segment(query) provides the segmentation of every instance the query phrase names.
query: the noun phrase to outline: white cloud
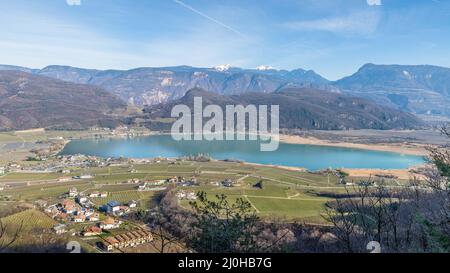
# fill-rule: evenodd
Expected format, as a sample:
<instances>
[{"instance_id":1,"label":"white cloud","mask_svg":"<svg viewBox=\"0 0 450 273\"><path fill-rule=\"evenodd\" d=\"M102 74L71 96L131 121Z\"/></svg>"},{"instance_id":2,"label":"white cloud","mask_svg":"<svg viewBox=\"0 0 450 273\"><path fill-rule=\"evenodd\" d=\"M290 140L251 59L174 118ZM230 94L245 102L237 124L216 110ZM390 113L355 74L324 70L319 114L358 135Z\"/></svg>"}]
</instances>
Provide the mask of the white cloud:
<instances>
[{"instance_id":1,"label":"white cloud","mask_svg":"<svg viewBox=\"0 0 450 273\"><path fill-rule=\"evenodd\" d=\"M382 5L382 1L380 0L366 0L368 5L373 6L378 6Z\"/></svg>"},{"instance_id":2,"label":"white cloud","mask_svg":"<svg viewBox=\"0 0 450 273\"><path fill-rule=\"evenodd\" d=\"M80 6L81 4L81 0L66 0L66 3L70 6Z\"/></svg>"},{"instance_id":3,"label":"white cloud","mask_svg":"<svg viewBox=\"0 0 450 273\"><path fill-rule=\"evenodd\" d=\"M360 12L341 17L334 17L318 19L306 21L300 21L290 22L285 25L292 30L303 31L326 31L335 33L358 34L369 34L373 33L376 29L380 21L379 13L375 12Z\"/></svg>"}]
</instances>

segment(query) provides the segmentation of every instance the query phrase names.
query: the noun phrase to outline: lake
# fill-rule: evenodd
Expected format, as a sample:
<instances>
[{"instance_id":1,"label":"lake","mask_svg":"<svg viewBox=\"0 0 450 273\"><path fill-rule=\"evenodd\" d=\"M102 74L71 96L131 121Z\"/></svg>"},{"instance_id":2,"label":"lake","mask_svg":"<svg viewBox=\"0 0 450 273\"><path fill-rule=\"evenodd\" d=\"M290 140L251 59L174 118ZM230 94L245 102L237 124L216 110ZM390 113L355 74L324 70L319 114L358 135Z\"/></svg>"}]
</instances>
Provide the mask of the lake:
<instances>
[{"instance_id":1,"label":"lake","mask_svg":"<svg viewBox=\"0 0 450 273\"><path fill-rule=\"evenodd\" d=\"M317 170L330 167L335 168L365 168L388 169L403 169L424 163L424 157L386 152L347 148L280 143L279 150L272 152L261 152L259 141L175 141L168 135L158 135L145 137L117 139L96 139L74 140L69 143L60 154L66 155L73 154L82 154L103 157L118 157L122 156L132 158L175 157L202 154L207 154L216 159L229 159L240 160L253 163L266 164L306 168L310 170Z\"/></svg>"}]
</instances>

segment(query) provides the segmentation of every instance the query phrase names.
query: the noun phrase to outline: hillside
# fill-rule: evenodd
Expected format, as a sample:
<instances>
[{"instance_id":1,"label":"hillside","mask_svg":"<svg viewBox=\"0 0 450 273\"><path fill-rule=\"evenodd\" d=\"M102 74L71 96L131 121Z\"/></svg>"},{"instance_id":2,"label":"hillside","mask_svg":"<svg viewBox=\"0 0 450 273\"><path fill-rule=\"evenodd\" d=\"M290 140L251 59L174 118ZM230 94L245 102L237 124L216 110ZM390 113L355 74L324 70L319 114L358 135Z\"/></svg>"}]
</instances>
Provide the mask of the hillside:
<instances>
[{"instance_id":1,"label":"hillside","mask_svg":"<svg viewBox=\"0 0 450 273\"><path fill-rule=\"evenodd\" d=\"M309 88L302 88L292 89L292 88L273 93L247 93L239 95L225 96L199 89L190 90L184 97L175 101L146 108L144 111L147 115L147 120L158 120L170 117L171 109L178 104L183 104L187 105L193 109L193 97L202 96L204 106L210 104L215 104L220 106L225 110L224 106L228 104L241 104L246 105L250 104L261 105L280 105L280 128L291 129L310 129L333 130L356 129L388 129L413 128L421 126L422 122L412 115L404 112L380 106L366 100L342 94Z\"/></svg>"},{"instance_id":2,"label":"hillside","mask_svg":"<svg viewBox=\"0 0 450 273\"><path fill-rule=\"evenodd\" d=\"M450 68L425 65L414 66L394 65L382 65L366 64L357 72L351 76L342 79L334 83L336 87L345 92L375 101L384 105L404 110L415 114L422 115L450 116Z\"/></svg>"},{"instance_id":3,"label":"hillside","mask_svg":"<svg viewBox=\"0 0 450 273\"><path fill-rule=\"evenodd\" d=\"M113 126L118 123L114 117L109 115L115 110L126 107L126 104L118 98L108 92L96 87L85 85L75 84L22 72L16 71L0 71L0 130L15 130L46 127L44 128L56 128L73 129L84 128L92 126Z\"/></svg>"}]
</instances>

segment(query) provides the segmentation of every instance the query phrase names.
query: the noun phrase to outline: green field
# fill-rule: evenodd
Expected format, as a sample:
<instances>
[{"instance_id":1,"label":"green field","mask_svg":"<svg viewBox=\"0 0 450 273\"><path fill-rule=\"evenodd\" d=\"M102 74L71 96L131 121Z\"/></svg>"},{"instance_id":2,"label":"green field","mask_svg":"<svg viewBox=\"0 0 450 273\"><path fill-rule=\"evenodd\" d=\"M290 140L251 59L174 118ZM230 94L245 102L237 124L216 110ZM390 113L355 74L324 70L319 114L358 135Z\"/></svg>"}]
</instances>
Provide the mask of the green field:
<instances>
[{"instance_id":1,"label":"green field","mask_svg":"<svg viewBox=\"0 0 450 273\"><path fill-rule=\"evenodd\" d=\"M248 197L248 200L258 209L258 213L264 216L285 216L289 218L297 218L299 219L307 217L319 217L321 212L324 208L325 201L320 199L315 200L311 199L306 200L290 199L281 199L262 197Z\"/></svg>"},{"instance_id":2,"label":"green field","mask_svg":"<svg viewBox=\"0 0 450 273\"><path fill-rule=\"evenodd\" d=\"M104 205L105 204L110 201L117 201L124 204L128 203L133 200L136 201L140 202L140 207L144 207L142 208L148 207L148 202L150 202L152 197L155 195L155 192L149 191L144 192L140 192L135 190L132 191L112 192L107 196L109 197L105 198L92 198L92 201L98 206Z\"/></svg>"}]
</instances>

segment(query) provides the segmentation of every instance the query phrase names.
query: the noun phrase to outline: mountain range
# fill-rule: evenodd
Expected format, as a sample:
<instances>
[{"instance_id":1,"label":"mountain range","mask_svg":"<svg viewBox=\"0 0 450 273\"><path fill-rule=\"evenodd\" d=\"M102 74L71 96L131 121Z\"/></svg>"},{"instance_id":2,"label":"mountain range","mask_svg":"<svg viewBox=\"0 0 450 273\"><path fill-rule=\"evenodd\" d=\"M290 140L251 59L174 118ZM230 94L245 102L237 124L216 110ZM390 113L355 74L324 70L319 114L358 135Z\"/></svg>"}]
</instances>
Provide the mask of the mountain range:
<instances>
[{"instance_id":1,"label":"mountain range","mask_svg":"<svg viewBox=\"0 0 450 273\"><path fill-rule=\"evenodd\" d=\"M297 88L308 87L328 91L345 93L370 100L380 104L412 113L424 117L450 117L450 69L442 67L425 65L410 66L400 65L384 65L366 64L358 70L355 74L336 81L330 81L311 70L298 69L290 71L261 66L256 69L243 69L225 65L209 68L199 68L187 66L152 68L139 68L128 70L105 70L85 69L66 66L49 66L42 69L32 69L23 67L0 65L0 70L17 70L79 84L87 84L97 86L109 91L128 103L140 107L152 105L178 99L184 96L187 91L196 87L226 95L240 94L250 92L270 93L289 88Z\"/></svg>"},{"instance_id":2,"label":"mountain range","mask_svg":"<svg viewBox=\"0 0 450 273\"><path fill-rule=\"evenodd\" d=\"M366 64L354 74L350 76L333 83L333 85L343 91L353 95L370 99L378 103L403 110L422 116L450 116L450 69L448 68L426 65L411 66L399 65L382 65Z\"/></svg>"},{"instance_id":3,"label":"mountain range","mask_svg":"<svg viewBox=\"0 0 450 273\"><path fill-rule=\"evenodd\" d=\"M361 98L310 88L290 88L270 93L262 93L250 92L237 95L221 95L213 92L209 92L199 88L195 88L187 92L184 97L170 102L151 106L143 109L147 116L143 119L149 122L148 127L155 129L161 129L162 124L157 121L170 119L172 108L176 105L186 105L193 109L194 97L202 97L203 106L212 104L221 106L224 110L226 105L267 105L278 104L280 111L280 129L287 129L345 130L350 129L407 129L421 126L422 122L414 115L379 105ZM170 124L166 124L166 129L170 128Z\"/></svg>"}]
</instances>

